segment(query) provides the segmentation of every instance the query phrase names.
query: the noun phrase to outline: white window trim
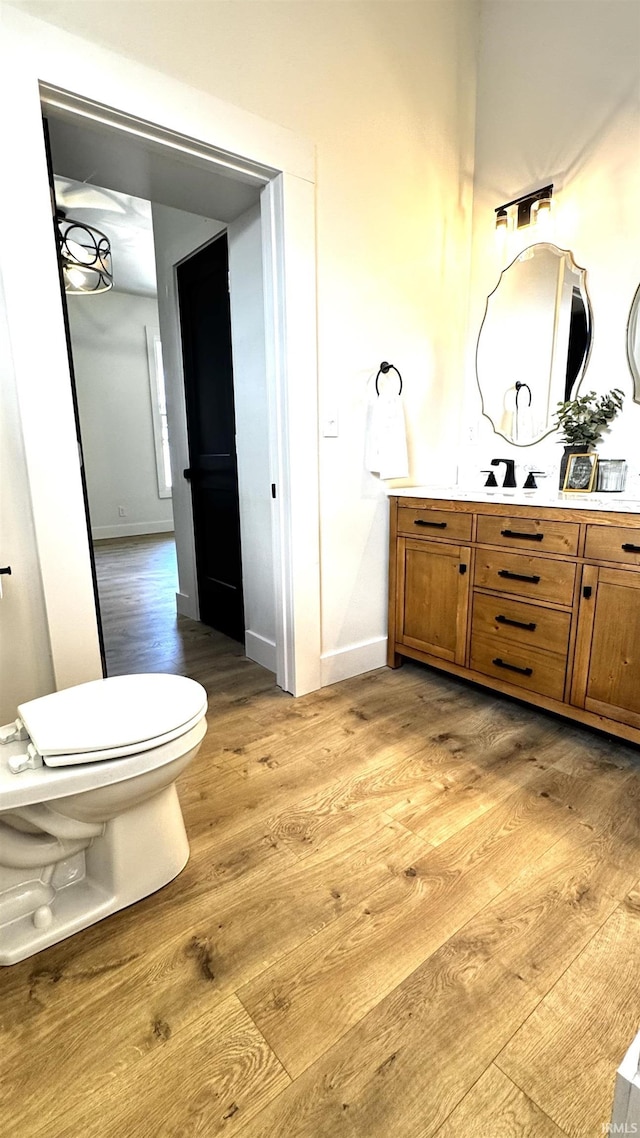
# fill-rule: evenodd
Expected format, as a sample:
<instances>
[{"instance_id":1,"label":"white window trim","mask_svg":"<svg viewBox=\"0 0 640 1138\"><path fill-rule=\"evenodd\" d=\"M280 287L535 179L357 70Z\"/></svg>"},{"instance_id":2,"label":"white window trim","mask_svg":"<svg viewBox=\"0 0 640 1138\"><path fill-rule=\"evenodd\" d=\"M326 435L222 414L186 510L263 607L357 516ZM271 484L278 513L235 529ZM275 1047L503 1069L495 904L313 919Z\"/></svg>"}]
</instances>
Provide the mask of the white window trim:
<instances>
[{"instance_id":1,"label":"white window trim","mask_svg":"<svg viewBox=\"0 0 640 1138\"><path fill-rule=\"evenodd\" d=\"M155 452L158 493L159 498L163 499L172 498L171 482L166 481L166 464L169 460L163 445L161 405L162 401L162 394L160 388L160 381L164 382L158 368L158 351L162 352L162 344L159 329L145 325L149 379L151 410ZM165 397L165 420L166 418L166 395Z\"/></svg>"}]
</instances>

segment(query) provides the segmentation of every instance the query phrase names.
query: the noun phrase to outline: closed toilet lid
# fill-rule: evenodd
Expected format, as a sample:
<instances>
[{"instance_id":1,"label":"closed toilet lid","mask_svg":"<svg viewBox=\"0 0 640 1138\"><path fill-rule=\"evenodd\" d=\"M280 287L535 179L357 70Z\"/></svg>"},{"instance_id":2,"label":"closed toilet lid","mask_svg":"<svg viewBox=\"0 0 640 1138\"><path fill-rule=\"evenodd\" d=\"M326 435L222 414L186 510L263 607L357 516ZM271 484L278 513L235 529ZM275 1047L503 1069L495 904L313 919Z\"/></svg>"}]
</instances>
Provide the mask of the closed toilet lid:
<instances>
[{"instance_id":1,"label":"closed toilet lid","mask_svg":"<svg viewBox=\"0 0 640 1138\"><path fill-rule=\"evenodd\" d=\"M185 733L201 719L207 708L207 692L198 682L186 677L168 674L144 674L108 678L79 685L19 705L18 712L37 751L49 766L87 762L123 756L160 745Z\"/></svg>"}]
</instances>

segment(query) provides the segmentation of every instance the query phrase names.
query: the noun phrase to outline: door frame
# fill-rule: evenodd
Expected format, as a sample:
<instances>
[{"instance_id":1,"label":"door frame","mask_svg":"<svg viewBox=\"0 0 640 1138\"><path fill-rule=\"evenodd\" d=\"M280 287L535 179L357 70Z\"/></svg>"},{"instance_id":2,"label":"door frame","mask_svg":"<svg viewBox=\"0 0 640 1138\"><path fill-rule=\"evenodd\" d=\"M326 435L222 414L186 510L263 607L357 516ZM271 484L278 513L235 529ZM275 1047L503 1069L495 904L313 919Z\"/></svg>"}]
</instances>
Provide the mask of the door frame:
<instances>
[{"instance_id":1,"label":"door frame","mask_svg":"<svg viewBox=\"0 0 640 1138\"><path fill-rule=\"evenodd\" d=\"M63 321L55 243L52 236L40 98L71 114L80 114L211 163L218 172L262 185L261 204L271 480L277 488L272 507L278 685L297 696L320 687L320 592L315 263L315 199L313 147L288 132L213 98L153 72L87 43L88 54L78 55L78 39L53 30L39 22L19 17L5 38L1 98L12 110L0 123L0 145L5 153L21 154L20 216L30 223L16 226L9 178L0 190L0 262L25 450L54 683L58 689L102 675L98 634ZM34 336L33 275L37 265L38 336Z\"/></svg>"}]
</instances>

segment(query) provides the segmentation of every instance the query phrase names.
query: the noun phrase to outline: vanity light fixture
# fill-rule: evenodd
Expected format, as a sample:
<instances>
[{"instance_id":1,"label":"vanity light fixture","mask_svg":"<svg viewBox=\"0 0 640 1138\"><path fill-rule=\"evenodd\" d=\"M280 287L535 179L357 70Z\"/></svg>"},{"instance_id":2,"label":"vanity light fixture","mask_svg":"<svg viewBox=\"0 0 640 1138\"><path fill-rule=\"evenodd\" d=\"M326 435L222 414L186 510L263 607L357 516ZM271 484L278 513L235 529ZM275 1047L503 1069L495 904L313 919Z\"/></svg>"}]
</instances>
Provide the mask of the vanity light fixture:
<instances>
[{"instance_id":1,"label":"vanity light fixture","mask_svg":"<svg viewBox=\"0 0 640 1138\"><path fill-rule=\"evenodd\" d=\"M58 210L56 215L57 233L62 265L65 292L72 294L85 294L105 292L113 287L113 279L110 241L106 235L87 223L68 218L63 210Z\"/></svg>"},{"instance_id":2,"label":"vanity light fixture","mask_svg":"<svg viewBox=\"0 0 640 1138\"><path fill-rule=\"evenodd\" d=\"M513 207L517 207L515 215L515 227L519 229L530 225L539 217L540 221L549 214L553 192L553 183L544 187L506 203L495 209L497 230L507 228L509 220L509 210Z\"/></svg>"}]
</instances>

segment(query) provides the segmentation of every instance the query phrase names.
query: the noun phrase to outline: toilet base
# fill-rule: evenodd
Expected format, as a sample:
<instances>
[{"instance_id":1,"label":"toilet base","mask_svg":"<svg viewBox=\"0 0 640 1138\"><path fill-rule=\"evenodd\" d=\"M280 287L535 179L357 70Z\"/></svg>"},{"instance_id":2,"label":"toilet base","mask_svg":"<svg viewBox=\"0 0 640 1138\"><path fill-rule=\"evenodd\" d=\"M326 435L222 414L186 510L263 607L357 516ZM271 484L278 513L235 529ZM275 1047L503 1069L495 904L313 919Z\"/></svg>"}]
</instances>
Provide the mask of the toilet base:
<instances>
[{"instance_id":1,"label":"toilet base","mask_svg":"<svg viewBox=\"0 0 640 1138\"><path fill-rule=\"evenodd\" d=\"M17 871L0 869L0 965L14 964L124 908L158 890L178 875L188 861L189 847L176 788L173 782L150 798L108 821L103 835L94 839L86 850L51 868L43 867L41 871L21 871L22 880L17 880Z\"/></svg>"}]
</instances>

